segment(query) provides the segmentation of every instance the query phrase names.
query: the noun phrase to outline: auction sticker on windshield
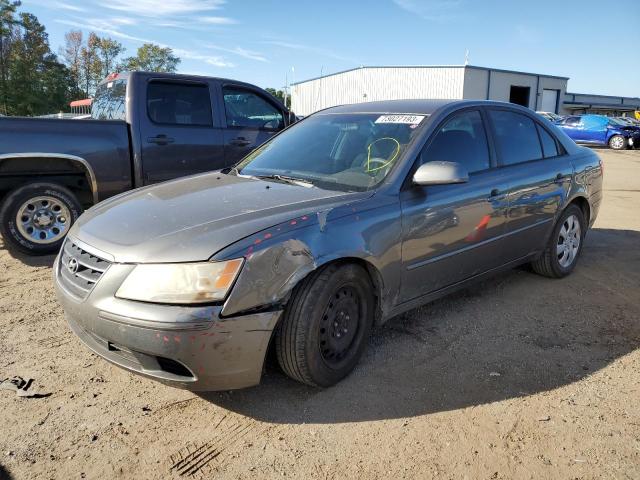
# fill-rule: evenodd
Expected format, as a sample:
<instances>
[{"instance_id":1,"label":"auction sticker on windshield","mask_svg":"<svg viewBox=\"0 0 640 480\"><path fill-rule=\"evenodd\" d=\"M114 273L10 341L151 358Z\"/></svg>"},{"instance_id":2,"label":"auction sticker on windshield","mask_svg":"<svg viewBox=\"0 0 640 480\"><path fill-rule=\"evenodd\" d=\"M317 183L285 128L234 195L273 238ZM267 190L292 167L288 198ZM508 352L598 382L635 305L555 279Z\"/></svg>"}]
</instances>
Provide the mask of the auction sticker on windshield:
<instances>
[{"instance_id":1,"label":"auction sticker on windshield","mask_svg":"<svg viewBox=\"0 0 640 480\"><path fill-rule=\"evenodd\" d=\"M388 123L401 124L418 125L426 117L423 115L382 115L374 122L379 124Z\"/></svg>"}]
</instances>

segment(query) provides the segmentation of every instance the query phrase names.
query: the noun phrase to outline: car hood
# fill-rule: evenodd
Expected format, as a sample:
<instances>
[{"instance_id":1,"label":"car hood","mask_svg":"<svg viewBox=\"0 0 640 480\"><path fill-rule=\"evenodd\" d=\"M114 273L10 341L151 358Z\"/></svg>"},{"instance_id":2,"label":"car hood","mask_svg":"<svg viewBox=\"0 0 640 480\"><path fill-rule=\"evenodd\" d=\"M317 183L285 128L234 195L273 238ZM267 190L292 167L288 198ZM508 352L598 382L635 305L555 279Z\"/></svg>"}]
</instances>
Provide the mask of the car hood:
<instances>
[{"instance_id":1,"label":"car hood","mask_svg":"<svg viewBox=\"0 0 640 480\"><path fill-rule=\"evenodd\" d=\"M70 230L69 236L107 254L112 261L123 263L138 263L204 261L223 248L247 236L300 215L324 210L351 201L370 196L372 192L346 193L273 182L216 173L210 173L168 182L132 191L100 203L84 213Z\"/></svg>"}]
</instances>

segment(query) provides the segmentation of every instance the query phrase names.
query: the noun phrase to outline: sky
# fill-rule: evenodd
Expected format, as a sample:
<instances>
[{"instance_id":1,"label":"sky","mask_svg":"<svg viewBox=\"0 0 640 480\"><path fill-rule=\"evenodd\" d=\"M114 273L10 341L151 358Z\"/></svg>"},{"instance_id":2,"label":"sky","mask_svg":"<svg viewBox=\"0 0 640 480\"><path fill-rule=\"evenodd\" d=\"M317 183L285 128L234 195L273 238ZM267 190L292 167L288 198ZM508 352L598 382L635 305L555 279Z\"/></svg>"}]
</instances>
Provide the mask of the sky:
<instances>
[{"instance_id":1,"label":"sky","mask_svg":"<svg viewBox=\"0 0 640 480\"><path fill-rule=\"evenodd\" d=\"M463 65L468 51L468 64L569 77L568 92L640 97L640 9L634 0L620 3L627 6L610 17L602 0L208 0L23 0L21 10L35 14L46 27L52 50L57 53L64 42L64 33L74 28L115 38L127 48L125 55L134 55L137 48L147 41L170 47L182 60L178 72L238 79L265 87L281 88L288 83L361 66L400 65Z\"/></svg>"}]
</instances>

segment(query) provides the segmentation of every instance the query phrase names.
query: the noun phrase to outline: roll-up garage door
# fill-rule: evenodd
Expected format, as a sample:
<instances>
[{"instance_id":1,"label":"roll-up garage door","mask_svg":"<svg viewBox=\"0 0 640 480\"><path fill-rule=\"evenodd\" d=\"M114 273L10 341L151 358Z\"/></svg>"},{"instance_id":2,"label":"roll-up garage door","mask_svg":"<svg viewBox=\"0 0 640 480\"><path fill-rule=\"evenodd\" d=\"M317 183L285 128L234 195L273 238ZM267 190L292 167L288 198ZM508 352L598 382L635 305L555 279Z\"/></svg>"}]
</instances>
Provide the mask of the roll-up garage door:
<instances>
[{"instance_id":1,"label":"roll-up garage door","mask_svg":"<svg viewBox=\"0 0 640 480\"><path fill-rule=\"evenodd\" d=\"M559 90L551 89L544 89L542 97L542 106L541 111L557 113L558 98L559 94Z\"/></svg>"}]
</instances>

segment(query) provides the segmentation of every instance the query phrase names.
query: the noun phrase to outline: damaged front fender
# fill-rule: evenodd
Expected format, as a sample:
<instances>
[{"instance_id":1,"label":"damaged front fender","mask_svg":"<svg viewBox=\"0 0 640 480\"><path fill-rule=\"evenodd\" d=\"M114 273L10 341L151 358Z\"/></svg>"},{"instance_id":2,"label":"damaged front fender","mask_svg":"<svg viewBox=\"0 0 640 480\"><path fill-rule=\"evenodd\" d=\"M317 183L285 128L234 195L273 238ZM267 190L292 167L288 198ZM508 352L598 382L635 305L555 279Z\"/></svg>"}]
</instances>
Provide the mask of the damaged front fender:
<instances>
[{"instance_id":1,"label":"damaged front fender","mask_svg":"<svg viewBox=\"0 0 640 480\"><path fill-rule=\"evenodd\" d=\"M353 202L333 208L308 213L254 234L224 249L213 256L211 260L220 261L244 256L245 264L222 309L222 316L230 316L263 309L281 309L289 299L292 291L297 284L315 270L330 262L346 259L364 261L367 265L380 298L380 305L383 315L393 303L399 290L400 258L401 253L399 237L401 229L397 199L381 196L366 202Z\"/></svg>"},{"instance_id":2,"label":"damaged front fender","mask_svg":"<svg viewBox=\"0 0 640 480\"><path fill-rule=\"evenodd\" d=\"M285 295L289 293L298 282L316 268L316 264L308 246L300 240L291 239L253 253L248 258L231 293L222 310L223 316L230 315L249 310L258 306L279 303Z\"/></svg>"}]
</instances>

